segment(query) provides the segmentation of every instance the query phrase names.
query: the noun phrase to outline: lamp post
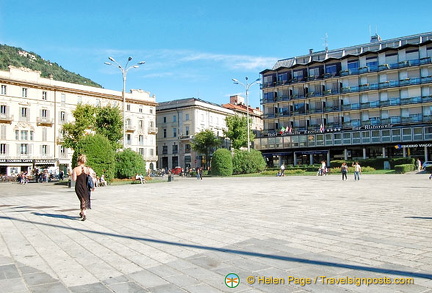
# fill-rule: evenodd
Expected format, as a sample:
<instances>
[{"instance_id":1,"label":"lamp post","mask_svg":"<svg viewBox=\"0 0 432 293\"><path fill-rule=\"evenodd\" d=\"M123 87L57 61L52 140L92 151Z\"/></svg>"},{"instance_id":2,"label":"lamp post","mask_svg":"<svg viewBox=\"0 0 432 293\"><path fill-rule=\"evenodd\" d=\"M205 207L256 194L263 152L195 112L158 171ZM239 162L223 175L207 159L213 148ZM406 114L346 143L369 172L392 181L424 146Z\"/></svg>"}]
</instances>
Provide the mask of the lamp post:
<instances>
[{"instance_id":1,"label":"lamp post","mask_svg":"<svg viewBox=\"0 0 432 293\"><path fill-rule=\"evenodd\" d=\"M123 84L122 90L123 110L123 149L127 148L126 147L126 120L125 116L126 100L125 95L127 74L129 70L133 68L137 68L141 65L145 64L145 61L141 61L136 64L137 65L132 65L128 67L129 62L132 60L132 57L128 57L128 59L124 67L119 64L113 57L109 57L108 59L112 62L105 62L106 65L117 65L122 74Z\"/></svg>"},{"instance_id":2,"label":"lamp post","mask_svg":"<svg viewBox=\"0 0 432 293\"><path fill-rule=\"evenodd\" d=\"M238 79L233 79L231 80L235 83L233 84L239 84L243 86L244 86L245 90L246 98L247 118L247 151L250 152L250 132L249 113L249 102L248 95L249 89L252 85L257 84L260 80L259 78L252 82L253 83L248 83L248 77L245 77L246 83L243 83L237 80Z\"/></svg>"}]
</instances>

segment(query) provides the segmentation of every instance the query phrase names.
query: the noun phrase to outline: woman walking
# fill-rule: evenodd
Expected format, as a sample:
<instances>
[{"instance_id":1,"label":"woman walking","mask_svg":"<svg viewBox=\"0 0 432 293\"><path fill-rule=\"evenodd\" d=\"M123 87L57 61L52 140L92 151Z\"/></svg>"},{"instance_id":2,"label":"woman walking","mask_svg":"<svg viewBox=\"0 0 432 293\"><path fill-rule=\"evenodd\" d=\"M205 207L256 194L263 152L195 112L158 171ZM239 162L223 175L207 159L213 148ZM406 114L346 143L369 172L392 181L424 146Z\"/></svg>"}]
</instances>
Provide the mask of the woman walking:
<instances>
[{"instance_id":1,"label":"woman walking","mask_svg":"<svg viewBox=\"0 0 432 293\"><path fill-rule=\"evenodd\" d=\"M90 173L90 168L84 165L87 160L85 155L80 155L78 158L78 166L73 169L72 176L72 180L75 181L75 190L76 194L80 201L80 216L82 221L86 221L86 209L90 207L90 197L87 179L87 177Z\"/></svg>"},{"instance_id":2,"label":"woman walking","mask_svg":"<svg viewBox=\"0 0 432 293\"><path fill-rule=\"evenodd\" d=\"M344 162L341 166L342 178L342 180L347 180L348 165Z\"/></svg>"}]
</instances>

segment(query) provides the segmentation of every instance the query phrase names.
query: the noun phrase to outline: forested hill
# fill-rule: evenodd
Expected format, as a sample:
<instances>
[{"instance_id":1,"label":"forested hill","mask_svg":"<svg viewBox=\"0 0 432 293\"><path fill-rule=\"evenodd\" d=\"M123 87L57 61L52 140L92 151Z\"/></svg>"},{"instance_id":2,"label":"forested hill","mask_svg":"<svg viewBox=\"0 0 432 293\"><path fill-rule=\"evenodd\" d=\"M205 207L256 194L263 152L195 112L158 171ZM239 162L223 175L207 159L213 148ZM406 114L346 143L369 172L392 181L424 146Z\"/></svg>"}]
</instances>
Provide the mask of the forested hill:
<instances>
[{"instance_id":1,"label":"forested hill","mask_svg":"<svg viewBox=\"0 0 432 293\"><path fill-rule=\"evenodd\" d=\"M8 66L22 67L41 72L41 77L49 78L51 75L54 80L78 84L102 88L102 86L87 78L83 77L78 74L66 70L56 63L53 63L48 60L45 60L38 55L32 52L28 52L20 48L0 44L0 70L7 71L9 70Z\"/></svg>"}]
</instances>

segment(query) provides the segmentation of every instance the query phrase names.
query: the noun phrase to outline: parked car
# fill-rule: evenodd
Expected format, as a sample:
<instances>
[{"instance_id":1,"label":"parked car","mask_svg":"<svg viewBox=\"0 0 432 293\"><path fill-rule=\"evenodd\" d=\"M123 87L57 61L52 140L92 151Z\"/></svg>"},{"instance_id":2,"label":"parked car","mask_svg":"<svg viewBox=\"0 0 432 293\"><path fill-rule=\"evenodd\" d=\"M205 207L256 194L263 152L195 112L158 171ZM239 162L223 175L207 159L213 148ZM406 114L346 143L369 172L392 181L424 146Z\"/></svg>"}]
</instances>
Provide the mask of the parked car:
<instances>
[{"instance_id":1,"label":"parked car","mask_svg":"<svg viewBox=\"0 0 432 293\"><path fill-rule=\"evenodd\" d=\"M171 174L176 175L180 175L182 172L183 171L181 167L179 166L176 167L172 169L171 170Z\"/></svg>"},{"instance_id":2,"label":"parked car","mask_svg":"<svg viewBox=\"0 0 432 293\"><path fill-rule=\"evenodd\" d=\"M423 170L426 170L427 167L432 166L432 161L425 161L422 166Z\"/></svg>"}]
</instances>

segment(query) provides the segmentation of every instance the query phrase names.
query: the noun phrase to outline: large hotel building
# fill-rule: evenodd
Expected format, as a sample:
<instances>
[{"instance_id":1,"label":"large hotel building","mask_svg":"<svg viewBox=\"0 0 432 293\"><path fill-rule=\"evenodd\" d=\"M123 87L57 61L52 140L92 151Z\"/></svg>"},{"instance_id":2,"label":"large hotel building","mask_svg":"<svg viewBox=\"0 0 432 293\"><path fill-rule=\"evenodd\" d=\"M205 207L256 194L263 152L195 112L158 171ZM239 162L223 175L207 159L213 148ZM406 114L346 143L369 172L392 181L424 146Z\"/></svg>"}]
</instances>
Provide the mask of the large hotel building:
<instances>
[{"instance_id":1,"label":"large hotel building","mask_svg":"<svg viewBox=\"0 0 432 293\"><path fill-rule=\"evenodd\" d=\"M122 92L58 81L48 78L42 78L39 72L23 68L10 67L10 71L0 71L0 175L12 175L22 172L30 172L35 169L43 170L51 168L66 172L71 169L73 150L62 147L62 124L75 121L72 112L79 103L103 107L109 105L122 108L123 104ZM132 90L125 94L125 121L126 147L140 153L146 162L148 169L156 168L157 161L156 150L156 104L155 97L143 90Z\"/></svg>"},{"instance_id":2,"label":"large hotel building","mask_svg":"<svg viewBox=\"0 0 432 293\"><path fill-rule=\"evenodd\" d=\"M269 165L292 164L311 164L324 160L341 159L350 160L383 157L419 157L422 161L431 159L432 141L432 33L423 33L383 41L378 35L373 36L369 43L333 50L326 49L317 53L310 49L308 54L277 61L273 68L262 71L262 103L264 118L264 136L255 139L255 148L261 150Z\"/></svg>"}]
</instances>

